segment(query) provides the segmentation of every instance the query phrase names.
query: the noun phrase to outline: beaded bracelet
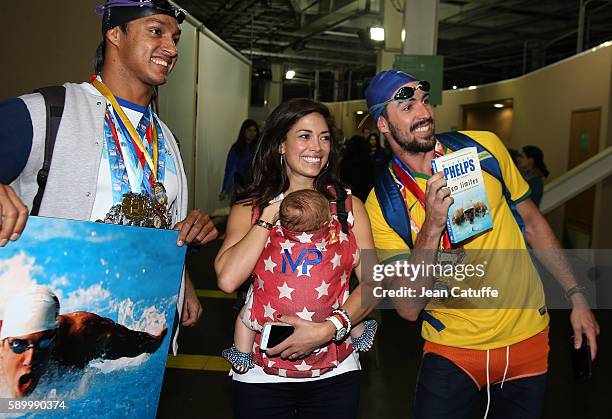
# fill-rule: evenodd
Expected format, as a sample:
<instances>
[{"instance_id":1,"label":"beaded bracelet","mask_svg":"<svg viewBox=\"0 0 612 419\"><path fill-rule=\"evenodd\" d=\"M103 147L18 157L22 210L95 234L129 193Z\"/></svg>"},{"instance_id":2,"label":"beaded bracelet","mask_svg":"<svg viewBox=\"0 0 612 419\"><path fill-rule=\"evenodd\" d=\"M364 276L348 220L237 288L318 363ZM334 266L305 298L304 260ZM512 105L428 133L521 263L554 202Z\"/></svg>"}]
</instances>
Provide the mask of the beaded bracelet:
<instances>
[{"instance_id":1,"label":"beaded bracelet","mask_svg":"<svg viewBox=\"0 0 612 419\"><path fill-rule=\"evenodd\" d=\"M340 308L338 309L333 310L332 314L339 314L344 320L343 324L344 323L346 324L347 332L348 333L349 333L352 327L352 325L348 312Z\"/></svg>"}]
</instances>

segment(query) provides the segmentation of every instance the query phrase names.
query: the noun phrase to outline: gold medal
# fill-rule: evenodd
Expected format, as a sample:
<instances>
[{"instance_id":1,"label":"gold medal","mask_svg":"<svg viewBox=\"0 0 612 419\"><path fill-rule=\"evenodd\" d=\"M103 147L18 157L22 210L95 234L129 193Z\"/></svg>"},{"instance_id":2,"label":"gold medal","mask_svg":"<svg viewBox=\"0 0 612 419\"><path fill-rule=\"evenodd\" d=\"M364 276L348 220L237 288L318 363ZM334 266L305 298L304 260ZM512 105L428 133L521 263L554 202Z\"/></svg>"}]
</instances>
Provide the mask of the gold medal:
<instances>
[{"instance_id":1,"label":"gold medal","mask_svg":"<svg viewBox=\"0 0 612 419\"><path fill-rule=\"evenodd\" d=\"M121 210L124 216L129 220L134 222L138 222L142 221L146 219L149 212L148 197L138 194L132 193L128 193L123 195L123 200L121 206Z\"/></svg>"},{"instance_id":2,"label":"gold medal","mask_svg":"<svg viewBox=\"0 0 612 419\"><path fill-rule=\"evenodd\" d=\"M167 229L171 228L171 217L168 211L168 195L162 183L157 181L158 177L159 145L157 127L153 114L151 122L153 127L152 134L152 149L150 153L143 143L138 133L108 87L99 80L93 79L92 84L111 104L118 117L124 124L134 145L143 155L152 175L154 181L150 190L151 197L143 194L131 193L123 194L123 200L118 210L119 214L115 214L113 218L124 218L130 221L130 225Z\"/></svg>"}]
</instances>

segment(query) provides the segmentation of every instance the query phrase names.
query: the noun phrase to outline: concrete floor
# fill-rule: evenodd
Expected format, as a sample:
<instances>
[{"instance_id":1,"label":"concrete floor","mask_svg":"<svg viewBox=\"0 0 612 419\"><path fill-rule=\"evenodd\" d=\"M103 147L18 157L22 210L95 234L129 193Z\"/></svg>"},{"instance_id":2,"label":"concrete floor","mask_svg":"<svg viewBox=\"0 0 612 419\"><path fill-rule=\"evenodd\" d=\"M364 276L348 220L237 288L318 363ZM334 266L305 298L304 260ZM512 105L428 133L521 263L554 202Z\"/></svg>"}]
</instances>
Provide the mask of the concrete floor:
<instances>
[{"instance_id":1,"label":"concrete floor","mask_svg":"<svg viewBox=\"0 0 612 419\"><path fill-rule=\"evenodd\" d=\"M381 419L410 418L416 378L421 355L422 342L419 323L411 323L401 319L393 311L386 310L379 312L382 323L378 333L375 349L362 357L362 387L359 419ZM571 418L602 419L612 418L612 340L610 330L612 316L610 311L599 311L597 315L601 326L600 350L592 379L584 383L575 382L572 375L570 340L569 311L555 310L551 314L549 371L544 418L557 419ZM166 368L158 412L158 418L188 418L223 419L232 417L231 382L226 372L173 368ZM231 344L235 317L237 312L233 306L236 300L223 298L201 298L204 314L198 325L193 328L183 329L180 336L180 354L220 356L221 350ZM216 290L216 281L212 261L221 243L217 241L188 257L188 264L196 288L202 290ZM481 418L485 409L475 407L473 418Z\"/></svg>"}]
</instances>

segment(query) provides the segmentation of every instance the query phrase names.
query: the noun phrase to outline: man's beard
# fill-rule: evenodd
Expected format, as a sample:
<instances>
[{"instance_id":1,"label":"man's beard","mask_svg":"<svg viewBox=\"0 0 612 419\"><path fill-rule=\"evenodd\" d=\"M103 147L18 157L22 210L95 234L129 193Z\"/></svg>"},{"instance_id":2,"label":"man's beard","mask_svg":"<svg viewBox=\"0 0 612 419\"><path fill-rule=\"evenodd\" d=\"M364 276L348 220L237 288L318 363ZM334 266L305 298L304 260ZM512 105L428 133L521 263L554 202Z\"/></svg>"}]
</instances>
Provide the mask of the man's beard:
<instances>
[{"instance_id":1,"label":"man's beard","mask_svg":"<svg viewBox=\"0 0 612 419\"><path fill-rule=\"evenodd\" d=\"M428 152L434 149L436 142L435 136L434 135L424 140L419 141L415 137L411 142L407 137L407 132L399 129L389 121L389 129L393 137L399 146L405 151L412 154ZM419 127L428 123L434 124L432 117L415 122L409 129L410 133Z\"/></svg>"}]
</instances>

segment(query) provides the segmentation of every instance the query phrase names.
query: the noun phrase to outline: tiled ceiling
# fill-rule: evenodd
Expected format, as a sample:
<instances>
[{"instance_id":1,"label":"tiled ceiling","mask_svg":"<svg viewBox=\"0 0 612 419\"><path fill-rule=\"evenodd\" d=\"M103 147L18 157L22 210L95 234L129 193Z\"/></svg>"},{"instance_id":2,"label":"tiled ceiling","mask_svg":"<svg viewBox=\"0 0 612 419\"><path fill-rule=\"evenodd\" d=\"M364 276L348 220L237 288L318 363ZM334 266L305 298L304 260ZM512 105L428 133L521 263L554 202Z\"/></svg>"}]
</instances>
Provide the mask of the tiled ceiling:
<instances>
[{"instance_id":1,"label":"tiled ceiling","mask_svg":"<svg viewBox=\"0 0 612 419\"><path fill-rule=\"evenodd\" d=\"M349 71L355 82L375 74L377 48L368 41L367 31L370 26L382 22L382 0L227 0L175 0L217 35L253 61L255 75L267 73L272 62L281 62L296 69L299 77L306 80L313 80L315 70L326 72L337 70L345 77ZM438 54L445 58L444 83L446 88L486 83L517 76L570 56L576 53L578 18L581 0L439 0ZM612 1L600 0L582 0L586 4L584 40L585 49L612 39ZM404 0L393 0L387 3L399 9L403 8Z\"/></svg>"}]
</instances>

